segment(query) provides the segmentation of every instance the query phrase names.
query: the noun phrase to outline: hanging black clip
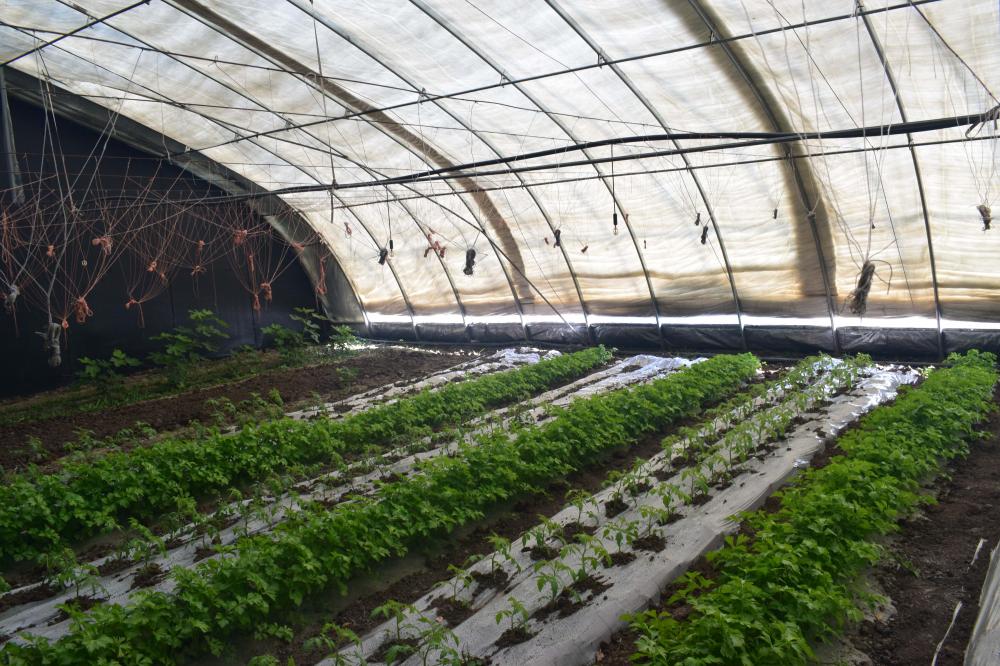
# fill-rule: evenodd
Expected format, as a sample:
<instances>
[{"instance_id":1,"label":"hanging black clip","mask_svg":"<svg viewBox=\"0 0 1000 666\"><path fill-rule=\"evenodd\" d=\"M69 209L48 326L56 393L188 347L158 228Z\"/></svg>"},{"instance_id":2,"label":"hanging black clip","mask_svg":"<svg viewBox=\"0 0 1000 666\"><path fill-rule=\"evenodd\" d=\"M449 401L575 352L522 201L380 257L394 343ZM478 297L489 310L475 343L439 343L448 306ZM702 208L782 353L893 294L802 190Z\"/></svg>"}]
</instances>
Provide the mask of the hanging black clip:
<instances>
[{"instance_id":1,"label":"hanging black clip","mask_svg":"<svg viewBox=\"0 0 1000 666\"><path fill-rule=\"evenodd\" d=\"M702 229L702 231L700 241L703 246L707 243L707 237L709 229L707 225Z\"/></svg>"},{"instance_id":2,"label":"hanging black clip","mask_svg":"<svg viewBox=\"0 0 1000 666\"><path fill-rule=\"evenodd\" d=\"M385 265L387 258L389 254L389 250L385 248L381 248L379 252L379 257L378 261L379 265Z\"/></svg>"},{"instance_id":3,"label":"hanging black clip","mask_svg":"<svg viewBox=\"0 0 1000 666\"><path fill-rule=\"evenodd\" d=\"M470 276L473 275L474 265L475 265L476 249L468 249L466 253L465 266L463 270L463 273Z\"/></svg>"},{"instance_id":4,"label":"hanging black clip","mask_svg":"<svg viewBox=\"0 0 1000 666\"><path fill-rule=\"evenodd\" d=\"M696 216L695 223L694 221L695 226L700 226L701 214L699 211Z\"/></svg>"},{"instance_id":5,"label":"hanging black clip","mask_svg":"<svg viewBox=\"0 0 1000 666\"><path fill-rule=\"evenodd\" d=\"M554 247L561 247L561 230L557 229L558 230L554 230Z\"/></svg>"},{"instance_id":6,"label":"hanging black clip","mask_svg":"<svg viewBox=\"0 0 1000 666\"><path fill-rule=\"evenodd\" d=\"M778 215L778 209L776 208L774 208L772 216L773 217L771 218L776 220Z\"/></svg>"},{"instance_id":7,"label":"hanging black clip","mask_svg":"<svg viewBox=\"0 0 1000 666\"><path fill-rule=\"evenodd\" d=\"M613 212L613 234L616 235L618 234L618 215L616 211L614 214Z\"/></svg>"},{"instance_id":8,"label":"hanging black clip","mask_svg":"<svg viewBox=\"0 0 1000 666\"><path fill-rule=\"evenodd\" d=\"M389 255L393 257L394 251L394 244L393 239L390 238L388 243Z\"/></svg>"}]
</instances>

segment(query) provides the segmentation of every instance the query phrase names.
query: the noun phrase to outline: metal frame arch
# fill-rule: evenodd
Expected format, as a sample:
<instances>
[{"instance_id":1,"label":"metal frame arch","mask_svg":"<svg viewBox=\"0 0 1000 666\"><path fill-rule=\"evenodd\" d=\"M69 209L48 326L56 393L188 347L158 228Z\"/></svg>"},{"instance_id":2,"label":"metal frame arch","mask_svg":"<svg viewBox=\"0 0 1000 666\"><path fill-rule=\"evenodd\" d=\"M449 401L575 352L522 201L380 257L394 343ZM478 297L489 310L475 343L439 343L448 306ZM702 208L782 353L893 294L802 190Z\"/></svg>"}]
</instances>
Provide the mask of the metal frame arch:
<instances>
[{"instance_id":1,"label":"metal frame arch","mask_svg":"<svg viewBox=\"0 0 1000 666\"><path fill-rule=\"evenodd\" d=\"M366 106L362 101L358 100L355 102L349 100L345 102L344 97L353 97L353 95L343 90L343 95L331 90L329 85L318 85L316 77L303 76L297 73L289 73L296 76L305 83L314 86L319 92L332 98L339 104L343 106L353 106L359 108ZM224 32L220 30L218 26L201 16L196 14L192 14L192 10L180 8L179 11L183 11L197 20L217 31L225 37L239 44L251 52L256 54L265 59L280 65L280 56L277 62L274 57L266 55L260 48L244 43L244 40L237 40L235 36L229 32ZM354 39L335 30L335 28L326 21L321 16L315 15L310 11L294 3L289 3L291 4L322 24L327 28L333 31L354 47L379 64L388 71L405 81L407 80L400 76L378 59L359 46ZM405 142L398 136L396 136L380 124L368 120L368 124L412 154L418 159L426 164L431 165L432 162L428 160L427 156L419 154L413 147ZM500 259L499 253L497 253L497 258L509 287L522 323L522 328L525 339L529 339L520 302L517 290L506 267ZM455 194L478 222L476 226L478 231L488 238L490 235L469 204L461 194L461 190L457 189L449 182L449 188L453 190ZM457 290L454 286L455 282L451 279L449 270L445 264L441 262L442 267L448 275L449 282L452 287L456 300L463 312L463 321L465 318L465 311ZM519 261L523 263L523 259L519 255L519 249L511 236L512 249L518 252L517 261L513 260L510 256L505 253L504 256L513 266L517 266ZM187 5L192 4L196 0L167 0L176 10L178 4ZM525 292L539 291L535 286L531 284L522 273L518 271L521 276L525 281ZM495 212L498 219L502 219L498 211L492 203L486 199L486 207L491 209ZM551 303L546 300L547 304L552 308L557 315L561 316ZM419 196L423 196L420 192L410 187L406 187ZM501 246L494 243L489 243L496 254L496 248ZM425 146L431 146L425 141L421 140L419 143ZM220 21L231 23L223 17L219 17ZM246 33L246 31L234 25L241 33ZM470 191L474 199L476 199L476 192ZM482 208L484 202L476 200ZM414 89L414 95L420 91ZM364 165L358 165L365 169ZM314 136L319 141L323 141ZM479 188L469 188L470 190Z\"/></svg>"},{"instance_id":2,"label":"metal frame arch","mask_svg":"<svg viewBox=\"0 0 1000 666\"><path fill-rule=\"evenodd\" d=\"M588 330L588 337L593 341L592 333L589 324L589 308L582 292L576 272L573 267L565 246L560 245L560 250L574 286ZM455 38L465 44L464 40L436 11L424 4L423 0L410 0L411 4ZM539 198L519 173L517 178L537 207L550 231L555 234L555 227L547 210ZM451 117L471 132L498 157L503 157L502 153L487 139L441 104L439 100L434 100L435 104ZM386 67L390 71L399 76L395 71ZM408 80L400 76L403 81Z\"/></svg>"},{"instance_id":3,"label":"metal frame arch","mask_svg":"<svg viewBox=\"0 0 1000 666\"><path fill-rule=\"evenodd\" d=\"M705 207L719 243L724 265L731 291L744 351L748 348L743 322L742 305L739 297L735 279L723 236L713 207L708 198L700 179L691 167L688 157L683 153L681 157L686 171L691 178ZM557 0L544 0L550 7L595 53L598 57L607 60L603 51L592 37L558 4ZM663 129L667 133L669 129L659 110L655 108L617 64L608 65L618 78L641 103ZM679 141L670 141L676 148L680 148ZM659 311L656 316L659 320ZM663 336L661 327L661 340Z\"/></svg>"},{"instance_id":4,"label":"metal frame arch","mask_svg":"<svg viewBox=\"0 0 1000 666\"><path fill-rule=\"evenodd\" d=\"M944 359L944 348L942 318L934 249L924 187L920 168L913 140L912 134L907 132L906 136L917 185L928 248L928 259L931 272L934 299L937 334L938 353L940 358ZM907 123L907 114L900 95L897 82L880 41L869 18L864 12L863 0L856 0L857 7L876 53L881 63L902 121Z\"/></svg>"},{"instance_id":5,"label":"metal frame arch","mask_svg":"<svg viewBox=\"0 0 1000 666\"><path fill-rule=\"evenodd\" d=\"M68 51L61 46L56 45L55 48L72 57L82 60L88 64L99 68L114 76L121 78L121 75L95 62L90 61L75 53ZM360 293L354 281L350 276L349 273L341 268L341 272L354 292L356 298L367 321L367 310L362 299L357 295ZM401 283L393 270L393 275L396 280L403 302L410 314L411 322L413 322L413 309L408 296ZM189 111L196 115L203 118L211 123L218 125L228 131L238 134L235 130L217 119L205 115L197 111ZM372 240L377 246L377 242L371 234L366 225L359 219L354 211L351 211L351 215L357 220L359 225L362 227ZM336 258L337 256L332 247L323 238L323 243L332 256ZM139 87L145 89L155 97L161 97L157 92L146 87L141 84L138 84ZM257 144L254 140L250 139L254 144L266 152L273 154L266 146ZM316 231L312 224L303 216L303 220L315 233ZM129 35L126 31L120 30L109 25L113 29L125 35ZM312 274L310 267L305 266L306 273ZM419 335L416 330L414 324L414 334ZM53 81L62 82L58 79L49 79ZM338 265L342 262L337 260ZM68 90L65 86L60 86L62 87ZM299 211L299 216L303 215ZM304 172L308 177L308 173ZM150 131L156 131L151 129ZM275 156L280 158L280 156Z\"/></svg>"},{"instance_id":6,"label":"metal frame arch","mask_svg":"<svg viewBox=\"0 0 1000 666\"><path fill-rule=\"evenodd\" d=\"M256 48L231 34L220 30L218 26L208 21L194 10L189 7L179 7L177 2L165 0L174 10L185 14L196 21L214 30L227 39L266 60L273 60ZM466 334L468 329L466 311L449 270L441 257L435 255L436 259L444 272L460 312ZM199 70L194 69L200 74L219 83L244 98L272 113L280 119L284 116L269 109L262 104ZM414 334L420 340L419 330L415 320L415 310L407 294L403 296L410 313ZM398 202L420 232L422 238L426 233L406 203ZM382 175L377 171L355 161L337 151L337 156L358 166L370 173ZM322 139L309 132L303 132L308 136L323 145L333 153L333 147ZM288 72L293 76L308 85L312 84L315 88L315 80L311 81L309 76ZM400 288L401 293L405 294L402 281L392 264L387 261ZM366 232L377 246L381 246L369 229L365 226ZM356 213L352 213L356 220L364 227ZM321 94L328 95L325 89L319 88ZM418 195L418 191L407 188ZM333 195L342 203L341 199Z\"/></svg>"},{"instance_id":7,"label":"metal frame arch","mask_svg":"<svg viewBox=\"0 0 1000 666\"><path fill-rule=\"evenodd\" d=\"M827 302L828 314L835 353L840 353L840 344L835 323L835 307L828 265L816 221L815 208L820 202L818 182L814 175L809 176L819 199L816 203L812 202L797 160L788 159L787 163L790 170L803 206L817 256ZM768 102L758 81L759 73L753 72L736 54L729 41L722 40L719 44L730 62L743 79L773 128L778 131L782 131L782 126L772 105ZM688 0L689 4L713 37L726 36L719 28L718 22L711 17L709 9L704 5L703 0ZM785 155L791 156L791 149L785 146Z\"/></svg>"},{"instance_id":8,"label":"metal frame arch","mask_svg":"<svg viewBox=\"0 0 1000 666\"><path fill-rule=\"evenodd\" d=\"M223 82L210 76L173 56L166 56L173 60L245 99L278 118L282 118L282 115ZM390 265L390 269L396 282L402 299L411 319L411 326L417 339L420 339L415 320L415 312L410 299L394 267ZM321 182L300 167L289 162L255 139L249 138L252 144L291 166L316 182ZM240 134L228 124L201 112L186 108L184 109L235 134ZM59 50L122 79L121 75L95 62L87 59L60 46L56 46ZM134 40L139 43L152 48L149 43L125 30L108 23L104 23L111 29ZM355 211L351 210L351 215L378 248L379 243L368 227L360 218ZM141 84L137 84L154 96L168 100L161 93ZM62 4L87 16L87 13L63 0L57 0ZM337 256L332 247L324 239L324 243L332 256ZM356 294L359 292L353 279L348 278ZM367 306L363 308L367 319ZM339 196L333 195L343 204ZM346 276L348 271L342 271ZM321 143L320 139L313 137Z\"/></svg>"},{"instance_id":9,"label":"metal frame arch","mask_svg":"<svg viewBox=\"0 0 1000 666\"><path fill-rule=\"evenodd\" d=\"M304 7L298 0L286 0L353 46L394 76L412 88L415 94L420 93L416 85L407 77L373 53L371 49L362 44L355 36L309 8ZM484 137L467 123L443 105L439 99L429 101L477 138L487 149L498 157L502 157L501 153L490 140ZM573 281L582 312L586 318L588 309L571 263L565 248L561 247L561 252ZM548 213L541 202L526 183L524 188L539 211L551 232L555 230ZM504 267L500 262L510 285L515 304L522 322L525 339L529 339L522 306L517 292ZM437 23L436 16L429 13L427 8L416 0L410 2ZM485 225L466 202L466 208L476 217L480 231L486 236ZM524 183L523 178L518 174L518 182ZM523 267L524 261L522 256L521 261ZM456 191L461 200L461 195ZM441 25L447 30L447 26Z\"/></svg>"},{"instance_id":10,"label":"metal frame arch","mask_svg":"<svg viewBox=\"0 0 1000 666\"><path fill-rule=\"evenodd\" d=\"M261 190L260 186L203 155L194 152L167 161L224 191L238 194ZM60 115L99 133L106 130L113 113L111 109L70 92L60 79L49 78L50 82L64 92L55 102L53 110ZM270 223L289 242L302 239L295 231L296 226L315 236L315 229L298 210L277 196L269 195L259 199L249 199L250 203L261 217L268 220L277 217L279 224ZM114 132L115 138L139 150L166 160L159 152L166 144L169 149L184 147L179 142L127 117L121 116L115 121ZM5 76L18 82L18 91L11 94L32 104L41 104L40 96L32 90L39 79L17 69L8 69ZM342 268L335 254L331 254L338 272L343 278L360 315L365 320L365 309L353 280ZM317 282L317 274L312 265L306 263L300 258L303 269L313 282ZM283 219L284 214L295 217Z\"/></svg>"},{"instance_id":11,"label":"metal frame arch","mask_svg":"<svg viewBox=\"0 0 1000 666\"><path fill-rule=\"evenodd\" d=\"M484 53L457 30L445 19L429 8L423 5L417 0L410 0L416 5L470 51L488 65L505 80L509 81L513 80L491 57ZM628 217L617 198L613 198L614 207L622 214L625 226L628 231L639 260L645 279L650 298L658 324L660 317L659 306L654 294L645 261L639 248L636 236L628 221ZM519 84L515 82L509 84L528 100L572 141L578 143L578 139L556 116L537 100ZM610 195L611 189L607 182L607 177L594 165L594 169ZM570 266L574 283L579 283L576 275ZM583 154L590 159L590 153L584 149ZM662 332L658 326L658 332L662 339Z\"/></svg>"}]
</instances>

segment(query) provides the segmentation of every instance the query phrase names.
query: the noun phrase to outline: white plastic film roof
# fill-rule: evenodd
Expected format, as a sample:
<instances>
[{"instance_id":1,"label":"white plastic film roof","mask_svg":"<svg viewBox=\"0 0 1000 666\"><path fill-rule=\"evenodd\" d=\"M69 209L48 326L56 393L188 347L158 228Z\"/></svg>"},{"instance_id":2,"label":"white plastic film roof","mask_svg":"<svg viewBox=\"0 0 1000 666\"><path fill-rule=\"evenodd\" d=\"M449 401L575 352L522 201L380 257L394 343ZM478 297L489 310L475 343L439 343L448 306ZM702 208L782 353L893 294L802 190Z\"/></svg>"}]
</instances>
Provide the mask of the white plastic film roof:
<instances>
[{"instance_id":1,"label":"white plastic film roof","mask_svg":"<svg viewBox=\"0 0 1000 666\"><path fill-rule=\"evenodd\" d=\"M898 3L822 0L158 0L136 6L133 0L0 0L0 62L9 60L67 33L76 33L14 61L11 66L76 93L166 135L271 191L333 183L340 186L603 139L670 132L815 132L985 113L997 105L1000 86L1000 5L994 0L937 0ZM515 167L549 165L541 170L282 195L328 242L371 321L565 320L575 323L677 321L697 315L718 322L810 321L822 325L858 321L843 307L867 259L877 267L864 322L870 325L948 320L1000 324L1000 227L986 232L977 205L994 205L1000 189L995 123L987 123L967 135L969 124L915 134L849 139L819 139L571 166L561 164L720 143L717 139L630 143L511 163ZM477 250L474 273L464 275L465 251ZM376 259L391 237L395 251L383 266ZM427 234L447 248L443 257L428 251Z\"/></svg>"}]
</instances>

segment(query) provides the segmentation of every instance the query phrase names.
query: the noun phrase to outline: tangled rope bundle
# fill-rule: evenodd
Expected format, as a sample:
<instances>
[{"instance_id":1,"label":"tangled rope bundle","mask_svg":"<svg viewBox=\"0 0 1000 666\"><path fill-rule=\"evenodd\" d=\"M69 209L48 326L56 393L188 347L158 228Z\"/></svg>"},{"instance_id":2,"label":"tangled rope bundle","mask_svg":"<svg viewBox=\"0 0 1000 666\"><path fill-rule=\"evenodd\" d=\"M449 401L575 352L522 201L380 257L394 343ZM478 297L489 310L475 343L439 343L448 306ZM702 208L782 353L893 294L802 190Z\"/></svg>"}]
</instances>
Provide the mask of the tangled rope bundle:
<instances>
[{"instance_id":1,"label":"tangled rope bundle","mask_svg":"<svg viewBox=\"0 0 1000 666\"><path fill-rule=\"evenodd\" d=\"M111 255L112 241L109 236L101 236L91 239L91 245L96 247L99 246L106 257Z\"/></svg>"},{"instance_id":2,"label":"tangled rope bundle","mask_svg":"<svg viewBox=\"0 0 1000 666\"><path fill-rule=\"evenodd\" d=\"M326 295L327 291L326 282L326 272L325 265L327 257L326 256L322 256L319 261L319 276L317 280L315 290L317 295L322 296Z\"/></svg>"},{"instance_id":3,"label":"tangled rope bundle","mask_svg":"<svg viewBox=\"0 0 1000 666\"><path fill-rule=\"evenodd\" d=\"M985 204L979 204L977 208L984 226L984 231L987 231L991 229L992 215L991 207Z\"/></svg>"},{"instance_id":4,"label":"tangled rope bundle","mask_svg":"<svg viewBox=\"0 0 1000 666\"><path fill-rule=\"evenodd\" d=\"M875 272L875 265L870 261L865 261L858 278L857 286L851 293L848 298L848 307L851 313L858 315L864 315L867 309L867 300L872 284Z\"/></svg>"},{"instance_id":5,"label":"tangled rope bundle","mask_svg":"<svg viewBox=\"0 0 1000 666\"><path fill-rule=\"evenodd\" d=\"M78 324L84 324L87 318L93 316L94 313L88 304L84 296L79 296L74 302L73 307L73 311L75 315L75 319Z\"/></svg>"}]
</instances>

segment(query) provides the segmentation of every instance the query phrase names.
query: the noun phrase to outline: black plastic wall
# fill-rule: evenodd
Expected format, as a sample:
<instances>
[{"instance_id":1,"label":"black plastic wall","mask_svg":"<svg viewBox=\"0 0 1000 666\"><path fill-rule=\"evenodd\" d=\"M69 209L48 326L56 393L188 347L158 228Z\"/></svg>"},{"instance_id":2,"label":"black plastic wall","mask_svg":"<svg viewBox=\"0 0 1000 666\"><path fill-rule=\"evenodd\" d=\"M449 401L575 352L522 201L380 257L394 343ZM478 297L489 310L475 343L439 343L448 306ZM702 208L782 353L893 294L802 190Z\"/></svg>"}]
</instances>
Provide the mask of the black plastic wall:
<instances>
[{"instance_id":1,"label":"black plastic wall","mask_svg":"<svg viewBox=\"0 0 1000 666\"><path fill-rule=\"evenodd\" d=\"M210 308L229 324L229 348L245 344L261 344L261 327L276 322L290 325L289 315L295 307L316 307L313 287L299 264L295 261L273 285L274 300L264 311L254 312L250 296L237 281L224 259L218 260L194 283L188 275L178 275L167 291L143 306L145 328L138 327L136 311L123 308L127 298L121 271L114 266L87 299L95 315L83 325L70 324L61 368L48 369L40 338L33 333L44 325L46 315L22 306L13 318L0 308L0 395L11 395L51 387L70 379L78 366L76 359L82 356L104 358L116 347L140 358L158 346L149 338L186 322L189 309ZM197 193L221 194L208 184L117 141L109 141L97 171L98 187L111 191L136 188L123 180L126 174L141 180L158 172L159 191L187 189ZM51 151L43 151L44 113L38 108L11 98L10 105L18 162L24 174L53 171ZM103 142L101 135L61 118L56 123L67 173L94 173L94 162L87 163L86 156ZM88 178L80 178L77 187L81 189Z\"/></svg>"}]
</instances>

